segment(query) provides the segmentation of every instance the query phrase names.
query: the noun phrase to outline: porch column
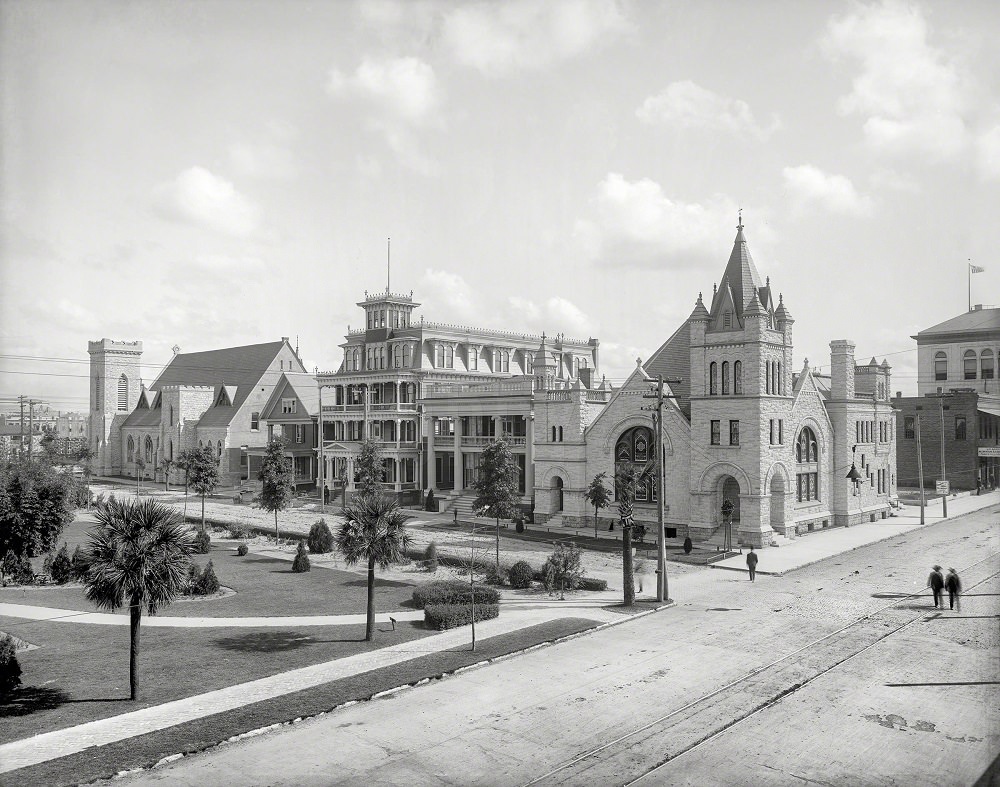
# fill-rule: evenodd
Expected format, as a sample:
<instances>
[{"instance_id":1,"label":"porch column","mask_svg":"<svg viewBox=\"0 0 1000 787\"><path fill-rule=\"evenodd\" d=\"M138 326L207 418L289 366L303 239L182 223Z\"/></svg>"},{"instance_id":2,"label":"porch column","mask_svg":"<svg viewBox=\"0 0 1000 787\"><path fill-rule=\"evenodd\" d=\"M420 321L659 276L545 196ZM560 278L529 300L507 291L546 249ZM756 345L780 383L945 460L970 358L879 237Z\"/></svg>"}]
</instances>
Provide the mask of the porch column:
<instances>
[{"instance_id":1,"label":"porch column","mask_svg":"<svg viewBox=\"0 0 1000 787\"><path fill-rule=\"evenodd\" d=\"M395 439L397 452L399 449L399 445L401 441L400 429L401 425L401 419L397 417L395 420Z\"/></svg>"},{"instance_id":2,"label":"porch column","mask_svg":"<svg viewBox=\"0 0 1000 787\"><path fill-rule=\"evenodd\" d=\"M347 489L353 492L355 488L354 479L354 457L350 454L347 458Z\"/></svg>"},{"instance_id":3,"label":"porch column","mask_svg":"<svg viewBox=\"0 0 1000 787\"><path fill-rule=\"evenodd\" d=\"M526 419L526 444L525 479L525 492L526 496L531 497L534 493L534 451L533 447L534 435L534 413L531 413Z\"/></svg>"},{"instance_id":4,"label":"porch column","mask_svg":"<svg viewBox=\"0 0 1000 787\"><path fill-rule=\"evenodd\" d=\"M427 442L427 489L435 489L437 481L436 476L435 430L435 417L430 416L427 421L428 425Z\"/></svg>"},{"instance_id":5,"label":"porch column","mask_svg":"<svg viewBox=\"0 0 1000 787\"><path fill-rule=\"evenodd\" d=\"M464 471L462 445L462 422L460 416L456 415L454 417L454 490L457 492L464 490Z\"/></svg>"}]
</instances>

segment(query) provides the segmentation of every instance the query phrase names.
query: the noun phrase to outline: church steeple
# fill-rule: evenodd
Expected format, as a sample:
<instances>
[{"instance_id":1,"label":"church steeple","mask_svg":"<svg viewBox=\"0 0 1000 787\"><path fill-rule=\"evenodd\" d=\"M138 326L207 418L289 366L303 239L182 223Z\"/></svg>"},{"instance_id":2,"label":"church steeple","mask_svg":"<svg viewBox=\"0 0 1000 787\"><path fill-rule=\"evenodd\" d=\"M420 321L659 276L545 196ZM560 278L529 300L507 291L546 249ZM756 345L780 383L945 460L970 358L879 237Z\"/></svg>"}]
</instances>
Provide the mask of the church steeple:
<instances>
[{"instance_id":1,"label":"church steeple","mask_svg":"<svg viewBox=\"0 0 1000 787\"><path fill-rule=\"evenodd\" d=\"M751 298L759 298L758 290L763 284L752 259L744 233L744 226L740 210L736 236L731 254L717 292L713 299L711 310L712 324L717 325L720 313L725 309L735 312L734 328L742 325L744 308Z\"/></svg>"}]
</instances>

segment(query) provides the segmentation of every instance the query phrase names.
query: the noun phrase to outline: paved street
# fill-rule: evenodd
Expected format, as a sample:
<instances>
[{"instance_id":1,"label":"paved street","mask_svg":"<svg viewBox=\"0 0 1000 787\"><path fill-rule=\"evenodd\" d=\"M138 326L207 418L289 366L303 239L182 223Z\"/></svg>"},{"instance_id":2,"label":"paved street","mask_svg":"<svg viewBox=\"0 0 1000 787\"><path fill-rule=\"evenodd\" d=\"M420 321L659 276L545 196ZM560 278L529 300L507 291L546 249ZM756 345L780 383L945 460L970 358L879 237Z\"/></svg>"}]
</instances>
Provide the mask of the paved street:
<instances>
[{"instance_id":1,"label":"paved street","mask_svg":"<svg viewBox=\"0 0 1000 787\"><path fill-rule=\"evenodd\" d=\"M705 570L681 576L670 584L677 608L367 704L354 706L260 738L222 747L131 778L138 783L416 784L619 784L638 779L669 758L677 759L641 780L645 784L801 784L805 780L837 784L972 784L1000 751L998 636L1000 545L996 507L913 531L780 576L761 576L755 584L738 572ZM958 567L970 592L959 613L935 613L923 588L932 563Z\"/></svg>"}]
</instances>

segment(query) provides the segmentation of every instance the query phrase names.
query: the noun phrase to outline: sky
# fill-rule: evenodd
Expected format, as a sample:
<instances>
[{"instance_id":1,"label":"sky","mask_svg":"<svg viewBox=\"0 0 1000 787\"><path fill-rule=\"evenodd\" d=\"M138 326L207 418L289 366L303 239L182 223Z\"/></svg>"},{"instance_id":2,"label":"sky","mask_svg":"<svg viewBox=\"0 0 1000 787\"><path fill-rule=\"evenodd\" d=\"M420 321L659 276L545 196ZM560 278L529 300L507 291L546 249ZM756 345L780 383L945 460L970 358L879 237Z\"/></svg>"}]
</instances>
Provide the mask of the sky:
<instances>
[{"instance_id":1,"label":"sky","mask_svg":"<svg viewBox=\"0 0 1000 787\"><path fill-rule=\"evenodd\" d=\"M149 384L173 354L291 338L308 369L337 369L347 326L361 327L364 291L411 292L428 321L601 340L601 370L616 384L667 339L722 276L741 213L752 256L794 318L795 365L829 370L829 341L852 338L859 362L886 357L893 368L893 390L916 393L915 333L968 309L969 261L986 269L972 277L972 303L1000 304L1000 260L995 253L1000 194L1000 5L991 1L908 2L517 0L510 2L405 2L0 0L0 412L26 394L65 410L87 410L88 339L143 340L144 380Z\"/></svg>"}]
</instances>

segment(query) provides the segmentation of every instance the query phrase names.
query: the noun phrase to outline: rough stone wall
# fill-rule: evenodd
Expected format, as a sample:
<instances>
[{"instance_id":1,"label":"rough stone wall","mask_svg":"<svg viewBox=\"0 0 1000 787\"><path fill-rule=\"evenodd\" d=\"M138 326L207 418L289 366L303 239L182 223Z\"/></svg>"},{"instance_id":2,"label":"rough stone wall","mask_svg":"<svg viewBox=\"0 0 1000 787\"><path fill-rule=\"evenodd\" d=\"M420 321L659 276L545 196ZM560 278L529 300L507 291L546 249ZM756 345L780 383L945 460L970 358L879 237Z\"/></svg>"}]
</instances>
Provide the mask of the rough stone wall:
<instances>
[{"instance_id":1,"label":"rough stone wall","mask_svg":"<svg viewBox=\"0 0 1000 787\"><path fill-rule=\"evenodd\" d=\"M88 351L90 355L90 373L89 377L90 415L88 426L91 444L98 451L94 465L98 472L108 474L121 473L122 466L121 424L136 405L141 388L141 367L142 341L122 342L106 339L88 342ZM123 410L118 410L118 381L123 372L128 380L127 407Z\"/></svg>"}]
</instances>

